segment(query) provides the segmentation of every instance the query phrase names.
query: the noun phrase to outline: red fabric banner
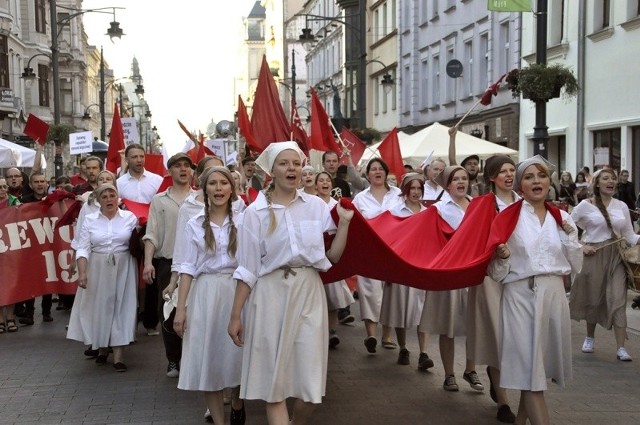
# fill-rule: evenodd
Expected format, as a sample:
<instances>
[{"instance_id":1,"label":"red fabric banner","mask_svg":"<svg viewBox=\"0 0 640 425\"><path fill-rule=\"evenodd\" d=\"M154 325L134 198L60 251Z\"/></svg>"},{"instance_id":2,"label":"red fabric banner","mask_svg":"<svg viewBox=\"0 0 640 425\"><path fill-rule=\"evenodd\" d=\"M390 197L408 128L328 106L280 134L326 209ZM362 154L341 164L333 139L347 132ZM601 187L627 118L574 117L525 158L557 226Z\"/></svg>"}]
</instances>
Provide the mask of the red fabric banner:
<instances>
[{"instance_id":1,"label":"red fabric banner","mask_svg":"<svg viewBox=\"0 0 640 425\"><path fill-rule=\"evenodd\" d=\"M106 161L106 169L115 174L121 165L120 151L125 150L124 133L117 101L114 107L114 109L111 130L109 138L109 143Z\"/></svg>"},{"instance_id":2,"label":"red fabric banner","mask_svg":"<svg viewBox=\"0 0 640 425\"><path fill-rule=\"evenodd\" d=\"M252 151L258 152L262 152L263 149L260 147L253 136L253 130L252 132L251 122L249 119L246 107L240 95L238 95L238 127L241 134L245 139L246 143Z\"/></svg>"},{"instance_id":3,"label":"red fabric banner","mask_svg":"<svg viewBox=\"0 0 640 425\"><path fill-rule=\"evenodd\" d=\"M29 203L0 210L0 268L2 275L0 286L0 305L8 305L42 295L54 293L65 294L74 294L76 290L77 274L70 275L69 268L73 259L70 244L73 237L73 228L67 225L55 228L56 222L75 201L67 200L54 203L48 207L46 202Z\"/></svg>"},{"instance_id":4,"label":"red fabric banner","mask_svg":"<svg viewBox=\"0 0 640 425\"><path fill-rule=\"evenodd\" d=\"M290 139L291 133L288 119L281 104L278 90L265 56L263 55L262 63L259 75L253 103L251 122L252 133L258 146L262 152L270 143L275 142L286 141Z\"/></svg>"},{"instance_id":5,"label":"red fabric banner","mask_svg":"<svg viewBox=\"0 0 640 425\"><path fill-rule=\"evenodd\" d=\"M334 151L340 154L342 150L336 141L330 123L330 119L315 90L310 88L312 101L311 110L311 134L310 138L311 144L311 148L321 151Z\"/></svg>"},{"instance_id":6,"label":"red fabric banner","mask_svg":"<svg viewBox=\"0 0 640 425\"><path fill-rule=\"evenodd\" d=\"M165 166L164 159L163 155L159 154L151 154L147 153L145 156L145 170L152 172L158 175L163 176L167 174L167 170Z\"/></svg>"},{"instance_id":7,"label":"red fabric banner","mask_svg":"<svg viewBox=\"0 0 640 425\"><path fill-rule=\"evenodd\" d=\"M297 142L300 149L304 152L307 157L309 157L309 151L311 143L303 126L299 115L296 106L296 102L292 98L291 105L291 128L292 140Z\"/></svg>"},{"instance_id":8,"label":"red fabric banner","mask_svg":"<svg viewBox=\"0 0 640 425\"><path fill-rule=\"evenodd\" d=\"M24 130L23 129L24 134L32 138L36 142L43 146L46 142L49 129L49 124L48 124L33 114L30 113L27 120Z\"/></svg>"},{"instance_id":9,"label":"red fabric banner","mask_svg":"<svg viewBox=\"0 0 640 425\"><path fill-rule=\"evenodd\" d=\"M365 143L361 139L348 129L345 127L343 127L341 133L342 140L346 147L350 152L352 161L354 165L358 164L366 148ZM348 163L346 155L343 155L340 159L341 164L348 165Z\"/></svg>"}]
</instances>

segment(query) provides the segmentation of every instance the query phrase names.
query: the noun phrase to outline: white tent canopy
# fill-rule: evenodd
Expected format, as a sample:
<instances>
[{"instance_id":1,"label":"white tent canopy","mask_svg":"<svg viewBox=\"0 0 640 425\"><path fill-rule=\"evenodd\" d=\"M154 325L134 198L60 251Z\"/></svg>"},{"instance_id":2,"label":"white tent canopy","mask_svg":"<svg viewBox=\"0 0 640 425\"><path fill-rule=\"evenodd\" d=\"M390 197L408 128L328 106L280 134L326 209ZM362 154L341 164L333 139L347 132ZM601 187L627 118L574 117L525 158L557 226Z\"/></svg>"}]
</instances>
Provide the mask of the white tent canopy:
<instances>
[{"instance_id":1,"label":"white tent canopy","mask_svg":"<svg viewBox=\"0 0 640 425\"><path fill-rule=\"evenodd\" d=\"M414 134L408 135L399 131L400 151L405 162L417 167L431 155L431 158L439 158L448 163L449 141L449 128L436 122ZM456 137L456 160L459 165L464 158L474 154L479 156L482 161L493 155L500 154L515 156L513 160L517 160L517 151L505 147L465 133L458 131ZM362 161L366 161L375 156L372 151L376 151L379 143L374 145L363 154Z\"/></svg>"},{"instance_id":2,"label":"white tent canopy","mask_svg":"<svg viewBox=\"0 0 640 425\"><path fill-rule=\"evenodd\" d=\"M36 151L8 141L0 138L0 168L19 167L33 167L36 153ZM43 155L42 160L42 169L46 168L46 162Z\"/></svg>"}]
</instances>

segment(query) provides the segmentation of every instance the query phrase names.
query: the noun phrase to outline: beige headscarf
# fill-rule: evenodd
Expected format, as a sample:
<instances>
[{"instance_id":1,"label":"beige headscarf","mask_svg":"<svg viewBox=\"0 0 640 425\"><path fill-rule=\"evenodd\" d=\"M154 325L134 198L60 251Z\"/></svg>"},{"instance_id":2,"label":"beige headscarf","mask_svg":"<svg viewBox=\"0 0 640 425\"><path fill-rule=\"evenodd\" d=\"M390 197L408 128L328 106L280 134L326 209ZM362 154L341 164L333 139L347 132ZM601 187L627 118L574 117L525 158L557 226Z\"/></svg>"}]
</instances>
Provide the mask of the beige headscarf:
<instances>
[{"instance_id":1,"label":"beige headscarf","mask_svg":"<svg viewBox=\"0 0 640 425\"><path fill-rule=\"evenodd\" d=\"M453 165L451 166L447 166L436 178L436 182L438 185L446 190L451 180L454 173L459 170L463 170L466 171L462 166L458 165Z\"/></svg>"},{"instance_id":2,"label":"beige headscarf","mask_svg":"<svg viewBox=\"0 0 640 425\"><path fill-rule=\"evenodd\" d=\"M556 169L555 165L552 164L543 157L539 155L535 156L527 159L517 164L516 169L516 182L515 189L520 191L521 187L522 177L525 170L530 166L536 164L542 165L549 170L549 177Z\"/></svg>"},{"instance_id":3,"label":"beige headscarf","mask_svg":"<svg viewBox=\"0 0 640 425\"><path fill-rule=\"evenodd\" d=\"M255 161L257 165L261 167L264 172L271 175L273 165L278 154L285 150L290 149L296 151L300 157L301 161L304 161L306 157L295 141L285 141L283 142L275 142L270 144L259 156Z\"/></svg>"}]
</instances>

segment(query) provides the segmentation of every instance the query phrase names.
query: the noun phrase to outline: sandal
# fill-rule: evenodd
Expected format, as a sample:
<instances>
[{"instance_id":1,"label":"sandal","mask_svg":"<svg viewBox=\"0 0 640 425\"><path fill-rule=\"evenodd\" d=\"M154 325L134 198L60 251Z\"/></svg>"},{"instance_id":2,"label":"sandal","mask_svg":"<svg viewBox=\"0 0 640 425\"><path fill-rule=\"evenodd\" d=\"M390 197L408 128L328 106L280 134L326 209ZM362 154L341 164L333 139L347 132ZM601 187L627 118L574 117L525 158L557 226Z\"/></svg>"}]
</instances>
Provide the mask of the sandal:
<instances>
[{"instance_id":1,"label":"sandal","mask_svg":"<svg viewBox=\"0 0 640 425\"><path fill-rule=\"evenodd\" d=\"M7 331L10 333L17 332L18 330L18 328L15 323L15 319L8 319L7 322Z\"/></svg>"}]
</instances>

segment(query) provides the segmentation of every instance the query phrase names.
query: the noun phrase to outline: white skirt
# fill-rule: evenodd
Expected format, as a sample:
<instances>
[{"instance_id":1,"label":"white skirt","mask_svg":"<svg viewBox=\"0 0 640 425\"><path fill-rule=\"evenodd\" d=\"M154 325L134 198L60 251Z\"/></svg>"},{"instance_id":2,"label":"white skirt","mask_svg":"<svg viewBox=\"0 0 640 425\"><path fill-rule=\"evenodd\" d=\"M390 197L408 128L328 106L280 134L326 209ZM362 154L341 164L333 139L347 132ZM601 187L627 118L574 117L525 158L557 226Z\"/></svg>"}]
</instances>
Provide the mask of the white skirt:
<instances>
[{"instance_id":1,"label":"white skirt","mask_svg":"<svg viewBox=\"0 0 640 425\"><path fill-rule=\"evenodd\" d=\"M380 321L380 317L383 294L384 281L369 278L361 276L357 276L358 298L360 305L361 320L370 320L376 323Z\"/></svg>"},{"instance_id":2,"label":"white skirt","mask_svg":"<svg viewBox=\"0 0 640 425\"><path fill-rule=\"evenodd\" d=\"M259 278L252 290L245 306L245 339L243 357L240 399L259 399L271 403L280 402L289 397L296 397L306 402L320 403L325 393L328 350L328 319L326 299L321 280L317 271L309 267L291 269L297 274L290 273L288 278L284 278L284 271L279 269Z\"/></svg>"},{"instance_id":3,"label":"white skirt","mask_svg":"<svg viewBox=\"0 0 640 425\"><path fill-rule=\"evenodd\" d=\"M91 253L87 266L87 288L78 288L71 313L67 334L67 338L83 342L86 345L91 345L92 349L123 346L127 345L135 340L135 333L137 322L137 281L138 269L134 259L127 250L126 252L114 254Z\"/></svg>"},{"instance_id":4,"label":"white skirt","mask_svg":"<svg viewBox=\"0 0 640 425\"><path fill-rule=\"evenodd\" d=\"M501 354L501 372L500 387L519 390L542 391L547 390L547 379L554 379L561 387L572 377L571 330L568 302L565 294L562 276L544 275L535 277L532 290L528 279L504 284L501 306L502 315L501 324L502 335Z\"/></svg>"},{"instance_id":5,"label":"white skirt","mask_svg":"<svg viewBox=\"0 0 640 425\"><path fill-rule=\"evenodd\" d=\"M354 303L355 301L351 292L347 285L345 280L341 280L341 281L325 284L324 288L327 301L327 305L328 311L332 311L347 307Z\"/></svg>"},{"instance_id":6,"label":"white skirt","mask_svg":"<svg viewBox=\"0 0 640 425\"><path fill-rule=\"evenodd\" d=\"M240 381L242 362L242 348L236 346L232 341L227 332L236 286L231 274L207 274L199 276L192 283L188 297L186 331L183 337L182 352L178 388L184 390L215 391L238 386Z\"/></svg>"},{"instance_id":7,"label":"white skirt","mask_svg":"<svg viewBox=\"0 0 640 425\"><path fill-rule=\"evenodd\" d=\"M461 289L442 291L426 291L426 295L425 302L420 322L420 330L430 334L445 335L450 338L458 336L465 336L466 332L466 318L468 290L465 288Z\"/></svg>"},{"instance_id":8,"label":"white skirt","mask_svg":"<svg viewBox=\"0 0 640 425\"><path fill-rule=\"evenodd\" d=\"M425 291L408 286L393 283L389 283L384 286L380 322L384 325L399 328L411 328L419 325L425 301Z\"/></svg>"},{"instance_id":9,"label":"white skirt","mask_svg":"<svg viewBox=\"0 0 640 425\"><path fill-rule=\"evenodd\" d=\"M467 357L479 365L487 365L500 369L499 347L500 335L500 302L502 294L503 285L486 276L482 284L468 288L468 312L466 328L467 334Z\"/></svg>"}]
</instances>

